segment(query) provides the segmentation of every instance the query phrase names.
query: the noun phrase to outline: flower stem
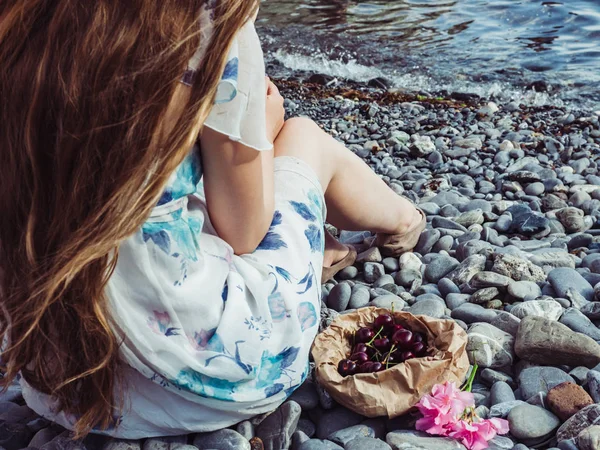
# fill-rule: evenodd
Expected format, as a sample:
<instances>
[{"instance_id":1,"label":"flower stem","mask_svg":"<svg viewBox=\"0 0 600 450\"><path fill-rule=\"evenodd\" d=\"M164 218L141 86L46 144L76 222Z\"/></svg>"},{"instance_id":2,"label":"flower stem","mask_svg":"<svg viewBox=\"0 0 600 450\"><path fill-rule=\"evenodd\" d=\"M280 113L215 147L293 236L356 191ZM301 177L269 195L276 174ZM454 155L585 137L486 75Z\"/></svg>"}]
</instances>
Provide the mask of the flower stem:
<instances>
[{"instance_id":1,"label":"flower stem","mask_svg":"<svg viewBox=\"0 0 600 450\"><path fill-rule=\"evenodd\" d=\"M479 368L478 364L474 364L470 375L466 383L464 388L462 390L467 392L471 392L472 390L474 379Z\"/></svg>"}]
</instances>

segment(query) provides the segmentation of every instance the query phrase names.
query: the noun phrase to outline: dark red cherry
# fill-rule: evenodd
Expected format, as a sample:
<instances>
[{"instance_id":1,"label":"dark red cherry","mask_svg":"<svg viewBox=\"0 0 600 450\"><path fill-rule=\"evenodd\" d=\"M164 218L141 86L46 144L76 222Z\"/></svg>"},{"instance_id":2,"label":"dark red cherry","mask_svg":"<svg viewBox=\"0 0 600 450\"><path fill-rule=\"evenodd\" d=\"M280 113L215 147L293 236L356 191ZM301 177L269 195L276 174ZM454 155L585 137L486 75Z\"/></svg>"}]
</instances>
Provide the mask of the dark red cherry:
<instances>
[{"instance_id":1,"label":"dark red cherry","mask_svg":"<svg viewBox=\"0 0 600 450\"><path fill-rule=\"evenodd\" d=\"M404 347L408 346L413 343L413 333L408 330L398 330L400 331L396 331L392 337L392 341L396 344L404 348Z\"/></svg>"},{"instance_id":2,"label":"dark red cherry","mask_svg":"<svg viewBox=\"0 0 600 450\"><path fill-rule=\"evenodd\" d=\"M382 352L385 352L389 350L391 346L391 341L387 338L380 338L374 340L373 344L376 349Z\"/></svg>"},{"instance_id":3,"label":"dark red cherry","mask_svg":"<svg viewBox=\"0 0 600 450\"><path fill-rule=\"evenodd\" d=\"M356 363L350 360L344 359L339 362L338 367L338 372L344 377L355 374L357 370L357 366Z\"/></svg>"},{"instance_id":4,"label":"dark red cherry","mask_svg":"<svg viewBox=\"0 0 600 450\"><path fill-rule=\"evenodd\" d=\"M386 327L393 324L393 319L390 315L386 314L384 314L377 317L374 322L374 326L377 330L382 327Z\"/></svg>"},{"instance_id":5,"label":"dark red cherry","mask_svg":"<svg viewBox=\"0 0 600 450\"><path fill-rule=\"evenodd\" d=\"M371 370L373 373L382 371L385 368L382 363L378 362L373 362L372 365Z\"/></svg>"},{"instance_id":6,"label":"dark red cherry","mask_svg":"<svg viewBox=\"0 0 600 450\"><path fill-rule=\"evenodd\" d=\"M390 336L392 335L397 331L406 329L405 328L405 327L401 325L397 324L393 324L389 326L388 325L387 331Z\"/></svg>"},{"instance_id":7,"label":"dark red cherry","mask_svg":"<svg viewBox=\"0 0 600 450\"><path fill-rule=\"evenodd\" d=\"M421 333L413 333L413 341L416 342L425 342L425 338L423 334Z\"/></svg>"},{"instance_id":8,"label":"dark red cherry","mask_svg":"<svg viewBox=\"0 0 600 450\"><path fill-rule=\"evenodd\" d=\"M360 353L367 353L368 349L367 345L363 343L358 343L360 344L355 345L352 352L353 354Z\"/></svg>"},{"instance_id":9,"label":"dark red cherry","mask_svg":"<svg viewBox=\"0 0 600 450\"><path fill-rule=\"evenodd\" d=\"M402 351L401 357L404 361L415 358L415 356L413 352L409 351L404 351L403 353Z\"/></svg>"},{"instance_id":10,"label":"dark red cherry","mask_svg":"<svg viewBox=\"0 0 600 450\"><path fill-rule=\"evenodd\" d=\"M358 364L360 364L368 361L369 359L368 355L364 352L358 352L360 353L355 353L351 355L350 360L354 361Z\"/></svg>"},{"instance_id":11,"label":"dark red cherry","mask_svg":"<svg viewBox=\"0 0 600 450\"><path fill-rule=\"evenodd\" d=\"M414 342L411 347L411 351L416 355L422 355L425 351L425 345L421 342Z\"/></svg>"},{"instance_id":12,"label":"dark red cherry","mask_svg":"<svg viewBox=\"0 0 600 450\"><path fill-rule=\"evenodd\" d=\"M355 342L360 343L366 343L370 341L374 336L374 333L372 329L365 327L363 327L358 330L355 335Z\"/></svg>"},{"instance_id":13,"label":"dark red cherry","mask_svg":"<svg viewBox=\"0 0 600 450\"><path fill-rule=\"evenodd\" d=\"M372 365L375 363L368 361L363 363L358 366L357 373L371 373L372 371Z\"/></svg>"}]
</instances>

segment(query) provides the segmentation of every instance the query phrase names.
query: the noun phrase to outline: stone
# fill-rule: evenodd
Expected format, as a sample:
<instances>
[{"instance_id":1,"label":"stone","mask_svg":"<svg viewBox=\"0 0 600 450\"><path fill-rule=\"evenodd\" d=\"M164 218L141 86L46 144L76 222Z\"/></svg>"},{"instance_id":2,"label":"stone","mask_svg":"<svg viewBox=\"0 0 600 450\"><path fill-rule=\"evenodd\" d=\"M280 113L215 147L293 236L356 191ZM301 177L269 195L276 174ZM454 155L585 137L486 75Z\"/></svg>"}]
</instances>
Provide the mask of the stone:
<instances>
[{"instance_id":1,"label":"stone","mask_svg":"<svg viewBox=\"0 0 600 450\"><path fill-rule=\"evenodd\" d=\"M595 370L589 370L586 376L586 380L588 385L588 389L592 398L596 403L600 403L600 372L594 369Z\"/></svg>"},{"instance_id":2,"label":"stone","mask_svg":"<svg viewBox=\"0 0 600 450\"><path fill-rule=\"evenodd\" d=\"M336 444L330 441L317 439L311 439L304 442L300 445L298 450L344 450L343 448Z\"/></svg>"},{"instance_id":3,"label":"stone","mask_svg":"<svg viewBox=\"0 0 600 450\"><path fill-rule=\"evenodd\" d=\"M399 270L400 266L398 258L392 257L388 257L383 259L382 263L387 272L395 272Z\"/></svg>"},{"instance_id":4,"label":"stone","mask_svg":"<svg viewBox=\"0 0 600 450\"><path fill-rule=\"evenodd\" d=\"M0 422L0 447L3 447L7 450L17 450L25 448L28 444L32 437L32 434L25 424L16 423Z\"/></svg>"},{"instance_id":5,"label":"stone","mask_svg":"<svg viewBox=\"0 0 600 450\"><path fill-rule=\"evenodd\" d=\"M585 316L592 320L596 320L600 319L600 302L595 301L597 302L590 302L582 306L580 310Z\"/></svg>"},{"instance_id":6,"label":"stone","mask_svg":"<svg viewBox=\"0 0 600 450\"><path fill-rule=\"evenodd\" d=\"M548 280L556 292L561 297L566 298L569 289L573 289L581 294L587 301L593 301L594 297L594 290L591 284L582 277L576 270L568 268L557 268L549 272L548 276Z\"/></svg>"},{"instance_id":7,"label":"stone","mask_svg":"<svg viewBox=\"0 0 600 450\"><path fill-rule=\"evenodd\" d=\"M414 289L418 288L421 284L422 280L422 276L420 271L409 269L403 269L397 272L394 278L396 284L405 288L410 289Z\"/></svg>"},{"instance_id":8,"label":"stone","mask_svg":"<svg viewBox=\"0 0 600 450\"><path fill-rule=\"evenodd\" d=\"M363 420L362 416L342 407L339 407L334 409L324 412L319 419L314 421L317 426L317 431L316 436L320 439L325 439L330 435L338 431L358 424Z\"/></svg>"},{"instance_id":9,"label":"stone","mask_svg":"<svg viewBox=\"0 0 600 450\"><path fill-rule=\"evenodd\" d=\"M427 264L424 275L426 280L433 283L437 283L449 273L455 269L460 265L459 261L451 257L443 255L441 255L434 259L431 263Z\"/></svg>"},{"instance_id":10,"label":"stone","mask_svg":"<svg viewBox=\"0 0 600 450\"><path fill-rule=\"evenodd\" d=\"M579 385L583 385L587 383L587 376L590 371L591 370L583 366L578 366L570 371L568 375L572 376Z\"/></svg>"},{"instance_id":11,"label":"stone","mask_svg":"<svg viewBox=\"0 0 600 450\"><path fill-rule=\"evenodd\" d=\"M250 450L251 448L249 441L235 431L230 429L224 429L209 433L201 433L196 435L193 441L193 445L200 449L231 450Z\"/></svg>"},{"instance_id":12,"label":"stone","mask_svg":"<svg viewBox=\"0 0 600 450\"><path fill-rule=\"evenodd\" d=\"M57 436L63 432L56 427L49 427L40 430L35 434L27 446L31 447L40 448L51 441Z\"/></svg>"},{"instance_id":13,"label":"stone","mask_svg":"<svg viewBox=\"0 0 600 450\"><path fill-rule=\"evenodd\" d=\"M568 233L573 233L582 232L588 230L591 226L585 221L584 212L577 208L572 207L568 207L556 211L556 216L561 223L565 228Z\"/></svg>"},{"instance_id":14,"label":"stone","mask_svg":"<svg viewBox=\"0 0 600 450\"><path fill-rule=\"evenodd\" d=\"M507 210L513 215L510 232L521 234L525 236L533 236L543 232L549 225L549 220L542 215L531 210L523 205L515 205Z\"/></svg>"},{"instance_id":15,"label":"stone","mask_svg":"<svg viewBox=\"0 0 600 450\"><path fill-rule=\"evenodd\" d=\"M497 436L488 442L489 445L488 450L514 450L514 442L509 438L502 436Z\"/></svg>"},{"instance_id":16,"label":"stone","mask_svg":"<svg viewBox=\"0 0 600 450\"><path fill-rule=\"evenodd\" d=\"M423 157L431 153L436 150L435 144L432 141L430 136L413 135L413 142L411 148L411 155L418 157Z\"/></svg>"},{"instance_id":17,"label":"stone","mask_svg":"<svg viewBox=\"0 0 600 450\"><path fill-rule=\"evenodd\" d=\"M476 210L467 211L463 213L454 219L456 223L463 226L467 228L475 224L483 224L484 222L483 211L480 209L474 209Z\"/></svg>"},{"instance_id":18,"label":"stone","mask_svg":"<svg viewBox=\"0 0 600 450\"><path fill-rule=\"evenodd\" d=\"M469 327L468 335L467 353L472 364L477 364L483 368L495 368L507 366L512 364L514 360L514 351L513 353L514 340L513 336L498 329L487 323L476 323Z\"/></svg>"},{"instance_id":19,"label":"stone","mask_svg":"<svg viewBox=\"0 0 600 450\"><path fill-rule=\"evenodd\" d=\"M385 274L385 269L382 263L368 262L364 264L363 270L364 274L364 278L367 283L373 283Z\"/></svg>"},{"instance_id":20,"label":"stone","mask_svg":"<svg viewBox=\"0 0 600 450\"><path fill-rule=\"evenodd\" d=\"M513 280L507 276L499 274L494 272L488 271L481 271L473 276L473 277L469 283L473 288L487 288L491 287L502 288L506 288L513 283Z\"/></svg>"},{"instance_id":21,"label":"stone","mask_svg":"<svg viewBox=\"0 0 600 450\"><path fill-rule=\"evenodd\" d=\"M513 391L511 387L507 383L503 381L499 381L494 383L490 391L490 404L493 406L501 403L513 401L515 400L515 396Z\"/></svg>"},{"instance_id":22,"label":"stone","mask_svg":"<svg viewBox=\"0 0 600 450\"><path fill-rule=\"evenodd\" d=\"M533 300L541 296L542 294L541 288L535 283L530 281L519 281L515 282L508 286L508 293L515 298L522 301L529 300Z\"/></svg>"},{"instance_id":23,"label":"stone","mask_svg":"<svg viewBox=\"0 0 600 450\"><path fill-rule=\"evenodd\" d=\"M508 416L509 425L511 434L518 439L531 439L544 437L560 426L560 421L555 415L538 406L523 404L512 409Z\"/></svg>"},{"instance_id":24,"label":"stone","mask_svg":"<svg viewBox=\"0 0 600 450\"><path fill-rule=\"evenodd\" d=\"M588 367L593 367L600 363L600 345L587 336L572 331L566 326L557 322L535 316L528 316L521 321L515 344L515 352L521 358L537 364L563 364L572 366L581 365Z\"/></svg>"},{"instance_id":25,"label":"stone","mask_svg":"<svg viewBox=\"0 0 600 450\"><path fill-rule=\"evenodd\" d=\"M502 311L497 314L497 316L489 323L499 329L516 337L521 320L510 313Z\"/></svg>"},{"instance_id":26,"label":"stone","mask_svg":"<svg viewBox=\"0 0 600 450\"><path fill-rule=\"evenodd\" d=\"M447 297L450 294L460 294L460 289L451 281L446 278L443 278L437 283L438 289L443 297Z\"/></svg>"},{"instance_id":27,"label":"stone","mask_svg":"<svg viewBox=\"0 0 600 450\"><path fill-rule=\"evenodd\" d=\"M522 370L518 378L519 386L523 399L527 400L540 392L546 394L549 390L558 385L565 382L575 383L574 382L573 378L559 368L553 367L537 366L539 367L532 367Z\"/></svg>"},{"instance_id":28,"label":"stone","mask_svg":"<svg viewBox=\"0 0 600 450\"><path fill-rule=\"evenodd\" d=\"M540 317L555 321L561 317L563 313L563 308L556 300L532 300L515 305L510 312L516 317L521 319L532 316Z\"/></svg>"},{"instance_id":29,"label":"stone","mask_svg":"<svg viewBox=\"0 0 600 450\"><path fill-rule=\"evenodd\" d=\"M467 258L455 269L447 275L447 278L458 286L464 283L468 283L475 274L484 270L485 266L486 257L482 255L476 254Z\"/></svg>"},{"instance_id":30,"label":"stone","mask_svg":"<svg viewBox=\"0 0 600 450\"><path fill-rule=\"evenodd\" d=\"M566 268L575 269L575 261L572 255L559 249L549 249L546 251L537 251L531 254L529 258L531 262L537 266L544 268L546 267L553 268Z\"/></svg>"},{"instance_id":31,"label":"stone","mask_svg":"<svg viewBox=\"0 0 600 450\"><path fill-rule=\"evenodd\" d=\"M451 293L446 296L446 304L451 311L468 302L471 296L469 294Z\"/></svg>"},{"instance_id":32,"label":"stone","mask_svg":"<svg viewBox=\"0 0 600 450\"><path fill-rule=\"evenodd\" d=\"M330 292L326 302L328 307L338 312L341 312L347 309L352 293L352 287L347 283L342 282L333 287Z\"/></svg>"},{"instance_id":33,"label":"stone","mask_svg":"<svg viewBox=\"0 0 600 450\"><path fill-rule=\"evenodd\" d=\"M386 294L388 295L383 295L376 298L367 305L372 306L380 308L384 308L389 310L400 311L404 309L407 303L399 297L395 295L391 294Z\"/></svg>"},{"instance_id":34,"label":"stone","mask_svg":"<svg viewBox=\"0 0 600 450\"><path fill-rule=\"evenodd\" d=\"M399 261L399 265L401 270L412 270L420 272L423 264L419 258L414 253L410 252L409 253L405 253L400 256Z\"/></svg>"},{"instance_id":35,"label":"stone","mask_svg":"<svg viewBox=\"0 0 600 450\"><path fill-rule=\"evenodd\" d=\"M344 448L346 450L391 450L391 447L385 442L381 440L367 437L359 437L349 442Z\"/></svg>"},{"instance_id":36,"label":"stone","mask_svg":"<svg viewBox=\"0 0 600 450\"><path fill-rule=\"evenodd\" d=\"M461 320L468 324L476 322L484 322L488 323L495 319L497 313L492 310L486 309L481 306L470 303L464 303L451 311L451 318Z\"/></svg>"},{"instance_id":37,"label":"stone","mask_svg":"<svg viewBox=\"0 0 600 450\"><path fill-rule=\"evenodd\" d=\"M496 383L501 381L509 384L511 388L515 386L514 380L511 376L506 373L488 368L484 368L479 375L482 381L487 384L491 386Z\"/></svg>"},{"instance_id":38,"label":"stone","mask_svg":"<svg viewBox=\"0 0 600 450\"><path fill-rule=\"evenodd\" d=\"M548 407L560 420L564 422L585 407L594 403L589 394L580 386L574 383L565 382L556 386L549 390L546 398Z\"/></svg>"},{"instance_id":39,"label":"stone","mask_svg":"<svg viewBox=\"0 0 600 450\"><path fill-rule=\"evenodd\" d=\"M481 288L471 295L469 302L477 304L483 304L500 297L500 290L495 287L490 287L486 288Z\"/></svg>"},{"instance_id":40,"label":"stone","mask_svg":"<svg viewBox=\"0 0 600 450\"><path fill-rule=\"evenodd\" d=\"M585 429L578 435L576 440L578 446L580 450L596 450L600 449L600 425L594 425Z\"/></svg>"},{"instance_id":41,"label":"stone","mask_svg":"<svg viewBox=\"0 0 600 450\"><path fill-rule=\"evenodd\" d=\"M421 234L418 242L414 250L416 252L420 254L424 255L430 252L434 244L440 239L441 235L440 231L436 229L427 229Z\"/></svg>"},{"instance_id":42,"label":"stone","mask_svg":"<svg viewBox=\"0 0 600 450\"><path fill-rule=\"evenodd\" d=\"M253 424L249 421L244 421L239 423L236 427L236 431L249 441L255 436L255 428ZM146 441L143 450L150 450L146 448L146 443L149 441ZM302 387L296 391L297 393ZM316 399L318 404L318 396ZM316 397L316 391L315 394Z\"/></svg>"},{"instance_id":43,"label":"stone","mask_svg":"<svg viewBox=\"0 0 600 450\"><path fill-rule=\"evenodd\" d=\"M291 444L291 438L296 429L302 410L299 404L294 401L287 401L282 405L273 413L266 418L256 429L256 436L260 438L263 442L265 450L278 450L284 448L288 448Z\"/></svg>"},{"instance_id":44,"label":"stone","mask_svg":"<svg viewBox=\"0 0 600 450\"><path fill-rule=\"evenodd\" d=\"M556 436L558 441L573 439L577 437L581 432L591 426L598 424L600 421L600 404L596 404L585 407L565 422L558 430Z\"/></svg>"},{"instance_id":45,"label":"stone","mask_svg":"<svg viewBox=\"0 0 600 450\"><path fill-rule=\"evenodd\" d=\"M576 308L568 308L564 313L560 319L560 323L561 323L567 326L572 330L586 335L596 341L600 341L600 330L593 324L589 318L588 318Z\"/></svg>"},{"instance_id":46,"label":"stone","mask_svg":"<svg viewBox=\"0 0 600 450\"><path fill-rule=\"evenodd\" d=\"M515 281L526 281L541 282L546 280L546 276L541 268L526 260L515 255L507 254L496 254L494 257L494 263L491 270L494 272L508 277Z\"/></svg>"},{"instance_id":47,"label":"stone","mask_svg":"<svg viewBox=\"0 0 600 450\"><path fill-rule=\"evenodd\" d=\"M489 417L506 418L510 412L517 406L522 405L527 403L520 400L513 400L496 404L491 407L489 413Z\"/></svg>"},{"instance_id":48,"label":"stone","mask_svg":"<svg viewBox=\"0 0 600 450\"><path fill-rule=\"evenodd\" d=\"M41 450L87 450L85 445L80 441L73 440L68 434L62 433L50 441L38 448ZM137 450L141 449L139 441L130 441L118 440L111 448L111 450ZM108 449L110 445L105 445L104 450Z\"/></svg>"},{"instance_id":49,"label":"stone","mask_svg":"<svg viewBox=\"0 0 600 450\"><path fill-rule=\"evenodd\" d=\"M337 279L342 280L351 280L357 277L358 273L359 272L357 267L353 266L348 266L340 271L337 275Z\"/></svg>"},{"instance_id":50,"label":"stone","mask_svg":"<svg viewBox=\"0 0 600 450\"><path fill-rule=\"evenodd\" d=\"M347 428L337 431L328 436L327 439L335 443L344 447L351 441L357 438L365 437L374 438L375 434L374 430L367 426L360 424Z\"/></svg>"},{"instance_id":51,"label":"stone","mask_svg":"<svg viewBox=\"0 0 600 450\"><path fill-rule=\"evenodd\" d=\"M445 315L445 310L446 308L444 303L436 300L430 299L425 299L415 303L409 310L410 313L414 315L423 315L439 319Z\"/></svg>"},{"instance_id":52,"label":"stone","mask_svg":"<svg viewBox=\"0 0 600 450\"><path fill-rule=\"evenodd\" d=\"M304 442L310 440L310 437L306 435L307 434L300 430L297 430L292 436L292 441L291 450L298 450Z\"/></svg>"},{"instance_id":53,"label":"stone","mask_svg":"<svg viewBox=\"0 0 600 450\"><path fill-rule=\"evenodd\" d=\"M304 411L308 411L316 408L319 404L319 400L315 385L310 377L291 395L290 399L298 404Z\"/></svg>"},{"instance_id":54,"label":"stone","mask_svg":"<svg viewBox=\"0 0 600 450\"><path fill-rule=\"evenodd\" d=\"M379 263L382 262L382 256L378 247L372 247L358 254L356 260L357 263L362 264L369 262Z\"/></svg>"},{"instance_id":55,"label":"stone","mask_svg":"<svg viewBox=\"0 0 600 450\"><path fill-rule=\"evenodd\" d=\"M398 430L387 434L386 441L390 446L394 450L466 450L464 446L457 441L449 438L435 437L422 432L403 430Z\"/></svg>"}]
</instances>

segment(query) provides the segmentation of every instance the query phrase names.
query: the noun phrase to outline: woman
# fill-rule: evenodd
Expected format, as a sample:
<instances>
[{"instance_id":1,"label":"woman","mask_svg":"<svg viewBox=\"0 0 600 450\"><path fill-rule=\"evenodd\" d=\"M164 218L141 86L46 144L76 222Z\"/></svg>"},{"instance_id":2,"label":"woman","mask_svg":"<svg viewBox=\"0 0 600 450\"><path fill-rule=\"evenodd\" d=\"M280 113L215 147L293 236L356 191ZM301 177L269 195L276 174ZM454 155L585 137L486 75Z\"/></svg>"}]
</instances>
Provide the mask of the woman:
<instances>
[{"instance_id":1,"label":"woman","mask_svg":"<svg viewBox=\"0 0 600 450\"><path fill-rule=\"evenodd\" d=\"M83 436L91 431L128 439L215 430L277 408L307 376L308 351L318 327L321 275L327 278L354 261L355 252L323 232L324 218L343 230L373 230L384 253L395 256L413 247L425 223L421 213L391 190L360 160L307 119L284 120L283 101L275 86L265 78L261 50L252 22L257 6L254 0L130 0L49 0L8 0L0 3L0 120L0 241L3 360L5 385L18 377L30 408Z\"/></svg>"}]
</instances>

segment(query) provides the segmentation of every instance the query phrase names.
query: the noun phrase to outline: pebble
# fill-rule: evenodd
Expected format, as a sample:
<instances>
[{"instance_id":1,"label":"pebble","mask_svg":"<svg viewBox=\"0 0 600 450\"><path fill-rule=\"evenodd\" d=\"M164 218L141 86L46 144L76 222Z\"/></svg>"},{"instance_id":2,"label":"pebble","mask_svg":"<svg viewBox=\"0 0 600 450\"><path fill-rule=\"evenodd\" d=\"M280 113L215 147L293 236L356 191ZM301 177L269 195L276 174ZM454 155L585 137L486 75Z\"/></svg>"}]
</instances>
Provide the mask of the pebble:
<instances>
[{"instance_id":1,"label":"pebble","mask_svg":"<svg viewBox=\"0 0 600 450\"><path fill-rule=\"evenodd\" d=\"M339 312L345 311L348 306L352 293L352 289L349 284L345 283L340 283L332 288L327 299L327 306L332 309Z\"/></svg>"},{"instance_id":2,"label":"pebble","mask_svg":"<svg viewBox=\"0 0 600 450\"><path fill-rule=\"evenodd\" d=\"M515 356L513 350L514 344L514 340L513 336L498 329L487 323L477 323L468 328L468 336L467 353L472 364L477 364L483 368L495 368L508 366L513 363Z\"/></svg>"},{"instance_id":3,"label":"pebble","mask_svg":"<svg viewBox=\"0 0 600 450\"><path fill-rule=\"evenodd\" d=\"M433 283L437 283L449 273L455 269L460 265L459 261L451 257L443 255L441 255L431 262L432 263L427 264L424 275L426 280Z\"/></svg>"},{"instance_id":4,"label":"pebble","mask_svg":"<svg viewBox=\"0 0 600 450\"><path fill-rule=\"evenodd\" d=\"M433 299L424 299L414 304L409 310L410 313L416 315L423 315L439 319L445 315L445 310L446 308L444 303Z\"/></svg>"},{"instance_id":5,"label":"pebble","mask_svg":"<svg viewBox=\"0 0 600 450\"><path fill-rule=\"evenodd\" d=\"M587 301L592 301L594 297L594 289L576 270L569 268L556 268L548 273L548 280L556 292L560 297L567 298L567 296L569 289L573 289L582 295Z\"/></svg>"},{"instance_id":6,"label":"pebble","mask_svg":"<svg viewBox=\"0 0 600 450\"><path fill-rule=\"evenodd\" d=\"M314 421L317 426L316 436L320 439L325 439L330 435L340 430L359 424L363 419L361 416L352 411L338 406L337 408L324 412L318 419Z\"/></svg>"},{"instance_id":7,"label":"pebble","mask_svg":"<svg viewBox=\"0 0 600 450\"><path fill-rule=\"evenodd\" d=\"M495 319L497 314L495 311L483 308L482 306L469 303L465 303L452 310L451 315L453 319L461 320L468 324L479 322L485 322L489 323Z\"/></svg>"},{"instance_id":8,"label":"pebble","mask_svg":"<svg viewBox=\"0 0 600 450\"><path fill-rule=\"evenodd\" d=\"M522 397L526 400L541 392L545 394L552 388L562 383L567 382L574 383L574 379L561 369L554 367L547 367L532 367L522 370L518 378L519 387Z\"/></svg>"},{"instance_id":9,"label":"pebble","mask_svg":"<svg viewBox=\"0 0 600 450\"><path fill-rule=\"evenodd\" d=\"M514 306L510 312L516 317L520 319L531 316L541 317L549 320L556 321L563 315L563 309L560 303L554 300L532 300Z\"/></svg>"},{"instance_id":10,"label":"pebble","mask_svg":"<svg viewBox=\"0 0 600 450\"><path fill-rule=\"evenodd\" d=\"M565 422L558 430L556 436L558 441L573 439L577 437L582 431L593 425L597 425L600 420L600 404L596 404L585 407Z\"/></svg>"},{"instance_id":11,"label":"pebble","mask_svg":"<svg viewBox=\"0 0 600 450\"><path fill-rule=\"evenodd\" d=\"M367 426L360 424L362 425L357 425L337 431L328 436L327 439L341 446L345 447L351 441L357 438L366 437L373 438L375 437L375 433L373 429Z\"/></svg>"},{"instance_id":12,"label":"pebble","mask_svg":"<svg viewBox=\"0 0 600 450\"><path fill-rule=\"evenodd\" d=\"M502 381L498 381L493 384L490 393L490 402L492 406L502 403L507 402L514 401L515 397L514 393L512 389L506 382Z\"/></svg>"},{"instance_id":13,"label":"pebble","mask_svg":"<svg viewBox=\"0 0 600 450\"><path fill-rule=\"evenodd\" d=\"M600 425L594 425L585 429L578 435L576 440L578 446L580 450L596 450L600 449Z\"/></svg>"},{"instance_id":14,"label":"pebble","mask_svg":"<svg viewBox=\"0 0 600 450\"><path fill-rule=\"evenodd\" d=\"M521 320L513 315L507 312L502 311L498 313L494 319L490 323L497 328L516 337L519 327Z\"/></svg>"},{"instance_id":15,"label":"pebble","mask_svg":"<svg viewBox=\"0 0 600 450\"><path fill-rule=\"evenodd\" d=\"M547 435L557 428L561 422L555 415L540 407L526 404L522 404L512 409L508 416L510 431L513 436L519 439L530 439L539 438Z\"/></svg>"},{"instance_id":16,"label":"pebble","mask_svg":"<svg viewBox=\"0 0 600 450\"><path fill-rule=\"evenodd\" d=\"M223 429L214 432L197 434L193 441L193 445L200 449L236 450L252 450L249 441L235 431L230 429ZM118 449L110 449L114 450Z\"/></svg>"},{"instance_id":17,"label":"pebble","mask_svg":"<svg viewBox=\"0 0 600 450\"><path fill-rule=\"evenodd\" d=\"M546 399L548 407L562 422L567 420L582 409L594 403L589 394L580 386L574 383L568 382L564 382L549 390Z\"/></svg>"},{"instance_id":18,"label":"pebble","mask_svg":"<svg viewBox=\"0 0 600 450\"><path fill-rule=\"evenodd\" d=\"M368 262L364 264L364 278L367 283L373 283L385 274L385 269L383 264L375 262Z\"/></svg>"},{"instance_id":19,"label":"pebble","mask_svg":"<svg viewBox=\"0 0 600 450\"><path fill-rule=\"evenodd\" d=\"M600 403L600 372L593 370L589 370L586 376L587 385L591 396L595 403Z\"/></svg>"},{"instance_id":20,"label":"pebble","mask_svg":"<svg viewBox=\"0 0 600 450\"><path fill-rule=\"evenodd\" d=\"M535 316L529 316L521 321L515 343L515 352L521 358L534 363L556 365L564 364L572 366L581 365L588 367L593 367L600 363L600 345L590 338L582 334L571 331L568 327L560 323L550 320Z\"/></svg>"},{"instance_id":21,"label":"pebble","mask_svg":"<svg viewBox=\"0 0 600 450\"><path fill-rule=\"evenodd\" d=\"M573 331L584 334L588 336L596 341L600 341L600 330L591 322L592 321L576 308L568 308L564 313L560 319L560 323L561 323L569 327Z\"/></svg>"},{"instance_id":22,"label":"pebble","mask_svg":"<svg viewBox=\"0 0 600 450\"><path fill-rule=\"evenodd\" d=\"M385 442L381 440L367 437L359 437L347 443L344 449L347 450L391 450L391 447Z\"/></svg>"},{"instance_id":23,"label":"pebble","mask_svg":"<svg viewBox=\"0 0 600 450\"><path fill-rule=\"evenodd\" d=\"M533 300L541 296L542 294L541 288L535 283L530 281L520 281L512 283L508 286L508 293L512 296L519 300L525 301L526 300Z\"/></svg>"},{"instance_id":24,"label":"pebble","mask_svg":"<svg viewBox=\"0 0 600 450\"><path fill-rule=\"evenodd\" d=\"M423 432L399 430L389 433L386 437L386 442L390 445L393 450L466 450L464 446L457 441L449 438L433 437Z\"/></svg>"}]
</instances>

